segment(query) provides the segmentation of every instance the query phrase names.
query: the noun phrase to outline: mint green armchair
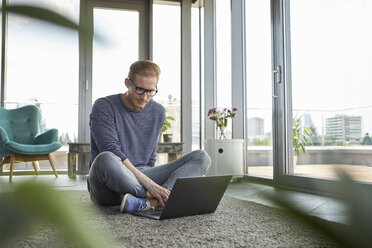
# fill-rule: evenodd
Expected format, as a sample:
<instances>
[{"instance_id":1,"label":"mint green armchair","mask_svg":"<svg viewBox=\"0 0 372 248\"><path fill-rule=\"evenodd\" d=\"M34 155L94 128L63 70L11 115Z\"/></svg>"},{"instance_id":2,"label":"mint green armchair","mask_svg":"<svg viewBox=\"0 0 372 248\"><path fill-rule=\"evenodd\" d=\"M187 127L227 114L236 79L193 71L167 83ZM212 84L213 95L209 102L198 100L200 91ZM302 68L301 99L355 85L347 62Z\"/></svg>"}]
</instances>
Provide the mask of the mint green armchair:
<instances>
[{"instance_id":1,"label":"mint green armchair","mask_svg":"<svg viewBox=\"0 0 372 248\"><path fill-rule=\"evenodd\" d=\"M0 158L3 157L3 160L0 165L0 169L5 163L10 163L10 175L9 179L11 182L15 162L32 162L36 175L38 175L38 161L43 160L49 160L54 173L56 177L58 176L50 153L59 149L61 145L58 141L58 129L51 129L44 133L40 134L40 111L38 107L34 105L28 105L15 109L5 109L0 107Z\"/></svg>"}]
</instances>

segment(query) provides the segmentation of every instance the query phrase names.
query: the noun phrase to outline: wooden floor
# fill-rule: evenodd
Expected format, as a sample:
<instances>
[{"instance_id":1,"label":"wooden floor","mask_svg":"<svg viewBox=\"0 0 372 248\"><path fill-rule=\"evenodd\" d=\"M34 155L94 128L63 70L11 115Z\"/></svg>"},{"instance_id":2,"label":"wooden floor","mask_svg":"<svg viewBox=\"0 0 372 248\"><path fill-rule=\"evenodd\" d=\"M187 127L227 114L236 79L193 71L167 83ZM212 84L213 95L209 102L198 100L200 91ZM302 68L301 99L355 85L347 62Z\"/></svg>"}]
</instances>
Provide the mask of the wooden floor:
<instances>
[{"instance_id":1,"label":"wooden floor","mask_svg":"<svg viewBox=\"0 0 372 248\"><path fill-rule=\"evenodd\" d=\"M299 175L312 177L332 179L337 179L336 169L341 169L347 172L353 180L365 182L372 182L372 166L351 165L335 164L312 164L310 165L299 165L295 166L294 171L294 175ZM273 166L248 166L248 174L269 177L273 177Z\"/></svg>"}]
</instances>

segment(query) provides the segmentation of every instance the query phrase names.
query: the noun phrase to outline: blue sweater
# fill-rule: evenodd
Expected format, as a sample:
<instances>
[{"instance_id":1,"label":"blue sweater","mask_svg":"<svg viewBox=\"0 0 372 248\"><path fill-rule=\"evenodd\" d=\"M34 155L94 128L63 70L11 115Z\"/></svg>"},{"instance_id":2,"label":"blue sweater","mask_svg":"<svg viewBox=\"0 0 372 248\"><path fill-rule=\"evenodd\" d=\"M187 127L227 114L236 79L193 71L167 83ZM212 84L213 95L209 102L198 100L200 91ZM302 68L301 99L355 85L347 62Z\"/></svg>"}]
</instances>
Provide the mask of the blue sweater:
<instances>
[{"instance_id":1,"label":"blue sweater","mask_svg":"<svg viewBox=\"0 0 372 248\"><path fill-rule=\"evenodd\" d=\"M165 120L165 110L163 106L151 99L145 107L139 111L134 111L125 106L121 94L117 94L95 100L90 117L91 149L91 156L89 168L97 155L102 152L109 151L120 157L122 161L128 158L134 166L154 166L156 159L156 152L159 135L163 124Z\"/></svg>"}]
</instances>

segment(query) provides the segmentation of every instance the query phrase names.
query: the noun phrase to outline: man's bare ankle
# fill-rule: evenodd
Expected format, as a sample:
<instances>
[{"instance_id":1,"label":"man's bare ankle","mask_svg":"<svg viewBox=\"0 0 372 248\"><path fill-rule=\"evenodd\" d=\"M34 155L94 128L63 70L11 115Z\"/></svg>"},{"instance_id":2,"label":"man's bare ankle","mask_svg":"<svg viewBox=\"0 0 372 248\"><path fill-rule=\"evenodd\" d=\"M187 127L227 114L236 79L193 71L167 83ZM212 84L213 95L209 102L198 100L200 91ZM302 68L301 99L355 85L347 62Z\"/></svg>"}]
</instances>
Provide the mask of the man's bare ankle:
<instances>
[{"instance_id":1,"label":"man's bare ankle","mask_svg":"<svg viewBox=\"0 0 372 248\"><path fill-rule=\"evenodd\" d=\"M151 198L150 200L149 198L150 204L150 206L154 208L159 208L161 206L160 202L156 199L155 198Z\"/></svg>"},{"instance_id":2,"label":"man's bare ankle","mask_svg":"<svg viewBox=\"0 0 372 248\"><path fill-rule=\"evenodd\" d=\"M151 199L153 198L149 192L147 192L146 195L146 199L150 200Z\"/></svg>"}]
</instances>

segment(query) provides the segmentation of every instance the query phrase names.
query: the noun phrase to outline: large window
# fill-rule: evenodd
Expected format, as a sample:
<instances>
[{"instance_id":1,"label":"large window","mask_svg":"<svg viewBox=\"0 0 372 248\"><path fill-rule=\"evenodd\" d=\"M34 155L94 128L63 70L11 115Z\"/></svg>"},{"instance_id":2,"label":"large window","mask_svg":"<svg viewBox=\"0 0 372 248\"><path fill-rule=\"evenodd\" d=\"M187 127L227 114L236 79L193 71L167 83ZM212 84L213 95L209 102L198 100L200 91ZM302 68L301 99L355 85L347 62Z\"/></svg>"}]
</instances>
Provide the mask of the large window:
<instances>
[{"instance_id":1,"label":"large window","mask_svg":"<svg viewBox=\"0 0 372 248\"><path fill-rule=\"evenodd\" d=\"M192 150L199 149L201 148L201 139L202 141L201 132L201 128L202 122L200 114L201 114L200 107L201 102L200 94L200 90L203 88L201 84L202 79L201 70L200 66L204 63L201 63L201 53L202 55L201 47L203 47L201 43L201 27L203 26L201 22L203 19L202 13L203 9L198 7L193 7L191 14L192 14L191 18L192 24L191 23L192 33Z\"/></svg>"},{"instance_id":2,"label":"large window","mask_svg":"<svg viewBox=\"0 0 372 248\"><path fill-rule=\"evenodd\" d=\"M166 131L173 134L173 141L177 142L181 141L181 56L181 29L181 8L179 3L172 3L171 5L163 4L153 4L153 61L158 64L161 70L161 73L158 85L159 93L153 98L158 102L162 104L167 110L166 114L173 117L176 121L170 121L171 125L171 129Z\"/></svg>"},{"instance_id":3,"label":"large window","mask_svg":"<svg viewBox=\"0 0 372 248\"><path fill-rule=\"evenodd\" d=\"M131 64L139 59L139 12L135 11L122 9L94 8L94 32L99 34L105 38L105 42L99 42L99 40L94 40L93 49L93 91L92 104L98 98L114 94L123 93L127 90L124 83L124 79L126 78Z\"/></svg>"},{"instance_id":4,"label":"large window","mask_svg":"<svg viewBox=\"0 0 372 248\"><path fill-rule=\"evenodd\" d=\"M231 92L231 5L230 0L219 0L215 1L216 5L216 58L217 96L217 108L231 108L232 99ZM231 121L230 120L228 126L226 130L226 138L230 139L232 135Z\"/></svg>"},{"instance_id":5,"label":"large window","mask_svg":"<svg viewBox=\"0 0 372 248\"><path fill-rule=\"evenodd\" d=\"M8 29L7 74L5 98L5 107L10 109L19 107L28 104L34 104L40 107L42 118L42 131L56 127L59 131L59 140L64 146L58 151L53 154L56 159L57 168L67 169L66 143L77 140L78 116L78 71L79 67L78 50L78 33L74 32L32 19L13 15L8 16ZM10 0L8 4L31 4L47 8L69 17L77 23L79 19L79 0L54 0L46 1L38 0L30 1ZM29 163L20 163L15 166L15 170L34 169ZM50 170L49 162L40 162L41 171L45 168Z\"/></svg>"},{"instance_id":6,"label":"large window","mask_svg":"<svg viewBox=\"0 0 372 248\"><path fill-rule=\"evenodd\" d=\"M271 64L271 43L270 4L270 0L246 0L246 7L246 80L247 84L246 91L247 115L247 129L248 147L247 156L248 174L268 177L273 178L272 155L272 87Z\"/></svg>"},{"instance_id":7,"label":"large window","mask_svg":"<svg viewBox=\"0 0 372 248\"><path fill-rule=\"evenodd\" d=\"M2 107L4 106L1 106L3 100L3 96L6 94L3 92L3 82L0 81L0 106ZM3 29L2 28L3 23L2 21L2 17L1 15L0 22L0 41L2 44L2 37L3 39L2 33ZM2 76L3 74L2 75L1 59L0 61L0 72ZM0 58L2 58L2 48L0 48ZM3 7L2 4L2 0L0 3L0 7L2 8ZM0 173L1 171L3 169L0 169ZM1 77L0 79L1 81Z\"/></svg>"},{"instance_id":8,"label":"large window","mask_svg":"<svg viewBox=\"0 0 372 248\"><path fill-rule=\"evenodd\" d=\"M372 162L372 98L370 97L372 89L372 80L370 74L372 66L372 35L371 28L372 18L370 14L372 10L372 2L360 0L346 0L342 1L324 0L307 1L303 0L291 1L290 15L291 19L292 94L294 122L300 131L298 136L293 137L304 141L307 154L300 153L293 163L293 174L324 178L335 178L334 168L345 168L355 180L361 181L372 182L372 170L370 166ZM308 135L311 142L305 142L307 128L312 132Z\"/></svg>"}]
</instances>

